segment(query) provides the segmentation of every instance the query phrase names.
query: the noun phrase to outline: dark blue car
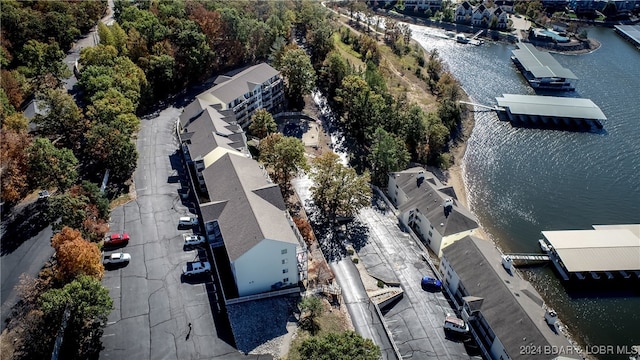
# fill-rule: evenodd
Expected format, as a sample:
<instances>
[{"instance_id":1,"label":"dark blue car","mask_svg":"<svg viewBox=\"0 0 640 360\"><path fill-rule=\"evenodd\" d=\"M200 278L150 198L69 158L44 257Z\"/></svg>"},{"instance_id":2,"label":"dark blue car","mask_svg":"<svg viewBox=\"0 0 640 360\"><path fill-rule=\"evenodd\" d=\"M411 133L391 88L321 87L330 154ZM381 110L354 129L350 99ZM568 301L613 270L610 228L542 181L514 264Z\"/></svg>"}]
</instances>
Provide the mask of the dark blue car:
<instances>
[{"instance_id":1,"label":"dark blue car","mask_svg":"<svg viewBox=\"0 0 640 360\"><path fill-rule=\"evenodd\" d=\"M421 284L424 290L441 290L442 285L441 281L435 278L428 276L424 276L422 279Z\"/></svg>"}]
</instances>

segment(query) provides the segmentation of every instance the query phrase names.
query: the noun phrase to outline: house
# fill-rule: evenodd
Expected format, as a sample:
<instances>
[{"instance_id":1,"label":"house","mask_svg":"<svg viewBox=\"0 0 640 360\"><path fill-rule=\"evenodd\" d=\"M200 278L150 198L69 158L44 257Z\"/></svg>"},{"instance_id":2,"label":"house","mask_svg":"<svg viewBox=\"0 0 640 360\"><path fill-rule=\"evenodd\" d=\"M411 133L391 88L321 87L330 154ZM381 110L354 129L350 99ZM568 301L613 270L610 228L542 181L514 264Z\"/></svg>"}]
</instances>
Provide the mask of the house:
<instances>
[{"instance_id":1,"label":"house","mask_svg":"<svg viewBox=\"0 0 640 360\"><path fill-rule=\"evenodd\" d=\"M458 204L453 187L444 185L431 173L420 167L415 167L400 172L390 173L387 192L389 197L396 206L400 213L399 218L404 225L410 227L421 237L423 241L439 258L442 254L442 250L446 247L465 236L470 235L478 226L477 221L470 211Z\"/></svg>"},{"instance_id":2,"label":"house","mask_svg":"<svg viewBox=\"0 0 640 360\"><path fill-rule=\"evenodd\" d=\"M404 9L408 11L419 12L423 12L430 9L432 13L440 10L442 5L442 0L404 0Z\"/></svg>"},{"instance_id":3,"label":"house","mask_svg":"<svg viewBox=\"0 0 640 360\"><path fill-rule=\"evenodd\" d=\"M251 116L257 109L265 109L271 113L280 111L283 105L284 97L284 89L282 77L278 71L265 63L261 63L234 74L221 75L215 79L213 87L195 97L213 104L220 104L222 110L232 110L235 114L237 123L244 129L249 125Z\"/></svg>"},{"instance_id":4,"label":"house","mask_svg":"<svg viewBox=\"0 0 640 360\"><path fill-rule=\"evenodd\" d=\"M178 123L178 134L182 150L188 167L194 173L201 191L206 191L204 179L201 172L227 152L232 152L239 155L250 156L248 151L246 137L241 127L237 124L235 114L230 110L222 110L221 105L197 98L183 110Z\"/></svg>"},{"instance_id":5,"label":"house","mask_svg":"<svg viewBox=\"0 0 640 360\"><path fill-rule=\"evenodd\" d=\"M508 25L508 12L512 11L513 3L509 4L501 3L504 5L500 6L494 3L491 7L487 7L484 3L474 7L468 2L464 1L457 6L455 13L455 21L458 23L470 24L474 26L486 27L486 28L495 26L496 29L506 29Z\"/></svg>"},{"instance_id":6,"label":"house","mask_svg":"<svg viewBox=\"0 0 640 360\"><path fill-rule=\"evenodd\" d=\"M211 247L223 247L227 255L237 290L237 294L241 297L269 291L291 285L297 285L303 271L298 265L298 252L304 252L304 242L288 213L278 185L271 182L266 172L256 161L235 152L226 152L201 172L206 185L208 201L200 204L201 220L205 230L205 234Z\"/></svg>"},{"instance_id":7,"label":"house","mask_svg":"<svg viewBox=\"0 0 640 360\"><path fill-rule=\"evenodd\" d=\"M491 242L471 236L467 236L444 249L440 265L440 271L444 280L443 285L452 294L452 298L464 321L469 324L470 331L479 346L484 359L533 359L580 358L578 351L560 331L556 313L552 310L545 308L543 300L535 289L516 272L509 272L502 266L502 255Z\"/></svg>"},{"instance_id":8,"label":"house","mask_svg":"<svg viewBox=\"0 0 640 360\"><path fill-rule=\"evenodd\" d=\"M511 0L495 0L494 3L495 6L500 8L504 11L508 13L513 13L513 9L515 1Z\"/></svg>"},{"instance_id":9,"label":"house","mask_svg":"<svg viewBox=\"0 0 640 360\"><path fill-rule=\"evenodd\" d=\"M473 8L469 2L468 1L464 1L457 6L455 13L455 22L460 23L469 23L473 14Z\"/></svg>"}]
</instances>

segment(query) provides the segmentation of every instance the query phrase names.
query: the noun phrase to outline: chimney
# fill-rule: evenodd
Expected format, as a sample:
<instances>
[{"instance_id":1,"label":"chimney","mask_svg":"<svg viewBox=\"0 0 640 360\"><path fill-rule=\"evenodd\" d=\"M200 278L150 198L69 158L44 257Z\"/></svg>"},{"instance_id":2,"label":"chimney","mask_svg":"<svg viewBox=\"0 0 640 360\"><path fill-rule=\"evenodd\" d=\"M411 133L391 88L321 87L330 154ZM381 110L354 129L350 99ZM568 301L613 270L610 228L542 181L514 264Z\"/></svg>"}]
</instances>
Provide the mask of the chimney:
<instances>
[{"instance_id":1,"label":"chimney","mask_svg":"<svg viewBox=\"0 0 640 360\"><path fill-rule=\"evenodd\" d=\"M424 181L425 178L424 171L419 171L416 179L417 187L419 188Z\"/></svg>"}]
</instances>

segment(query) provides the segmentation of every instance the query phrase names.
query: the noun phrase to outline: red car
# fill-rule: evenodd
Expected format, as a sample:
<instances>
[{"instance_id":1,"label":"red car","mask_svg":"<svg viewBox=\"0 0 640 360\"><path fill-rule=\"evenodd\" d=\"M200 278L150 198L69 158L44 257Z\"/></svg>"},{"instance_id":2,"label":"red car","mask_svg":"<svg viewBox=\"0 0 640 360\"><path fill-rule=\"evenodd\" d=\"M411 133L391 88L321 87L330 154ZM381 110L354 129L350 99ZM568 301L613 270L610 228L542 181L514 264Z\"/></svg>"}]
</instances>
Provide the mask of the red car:
<instances>
[{"instance_id":1,"label":"red car","mask_svg":"<svg viewBox=\"0 0 640 360\"><path fill-rule=\"evenodd\" d=\"M104 245L107 246L115 246L123 244L126 244L129 240L129 235L126 233L117 233L110 235L106 240L105 238Z\"/></svg>"}]
</instances>

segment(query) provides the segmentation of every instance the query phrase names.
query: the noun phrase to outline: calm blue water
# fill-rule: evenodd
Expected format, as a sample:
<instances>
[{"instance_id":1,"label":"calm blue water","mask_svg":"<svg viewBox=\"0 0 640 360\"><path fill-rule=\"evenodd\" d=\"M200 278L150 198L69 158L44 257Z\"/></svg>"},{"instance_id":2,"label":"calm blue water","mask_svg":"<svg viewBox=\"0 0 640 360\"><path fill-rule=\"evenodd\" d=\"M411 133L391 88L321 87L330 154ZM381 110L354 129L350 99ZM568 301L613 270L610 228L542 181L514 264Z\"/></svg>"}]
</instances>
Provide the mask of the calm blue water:
<instances>
[{"instance_id":1,"label":"calm blue water","mask_svg":"<svg viewBox=\"0 0 640 360\"><path fill-rule=\"evenodd\" d=\"M562 65L572 70L578 77L576 96L588 98L598 105L607 117L603 124L606 132L600 134L514 128L507 122L499 122L493 112L476 112L476 124L464 156L464 171L471 209L478 217L483 227L505 252L537 252L540 232L544 230L589 229L592 224L613 224L640 223L640 52L615 34L612 29L590 28L589 35L602 43L601 48L590 54L576 55L553 55ZM568 327L576 340L587 345L640 345L640 297L637 292L594 292L587 294L567 290L548 266L527 270L526 274L551 307L558 310L561 319ZM485 104L495 104L495 98L505 93L534 94L510 60L515 45L492 43L478 47L463 45L434 36L442 30L413 27L413 36L428 50L437 49L454 75L458 78L473 101ZM624 355L598 357L628 359Z\"/></svg>"}]
</instances>

